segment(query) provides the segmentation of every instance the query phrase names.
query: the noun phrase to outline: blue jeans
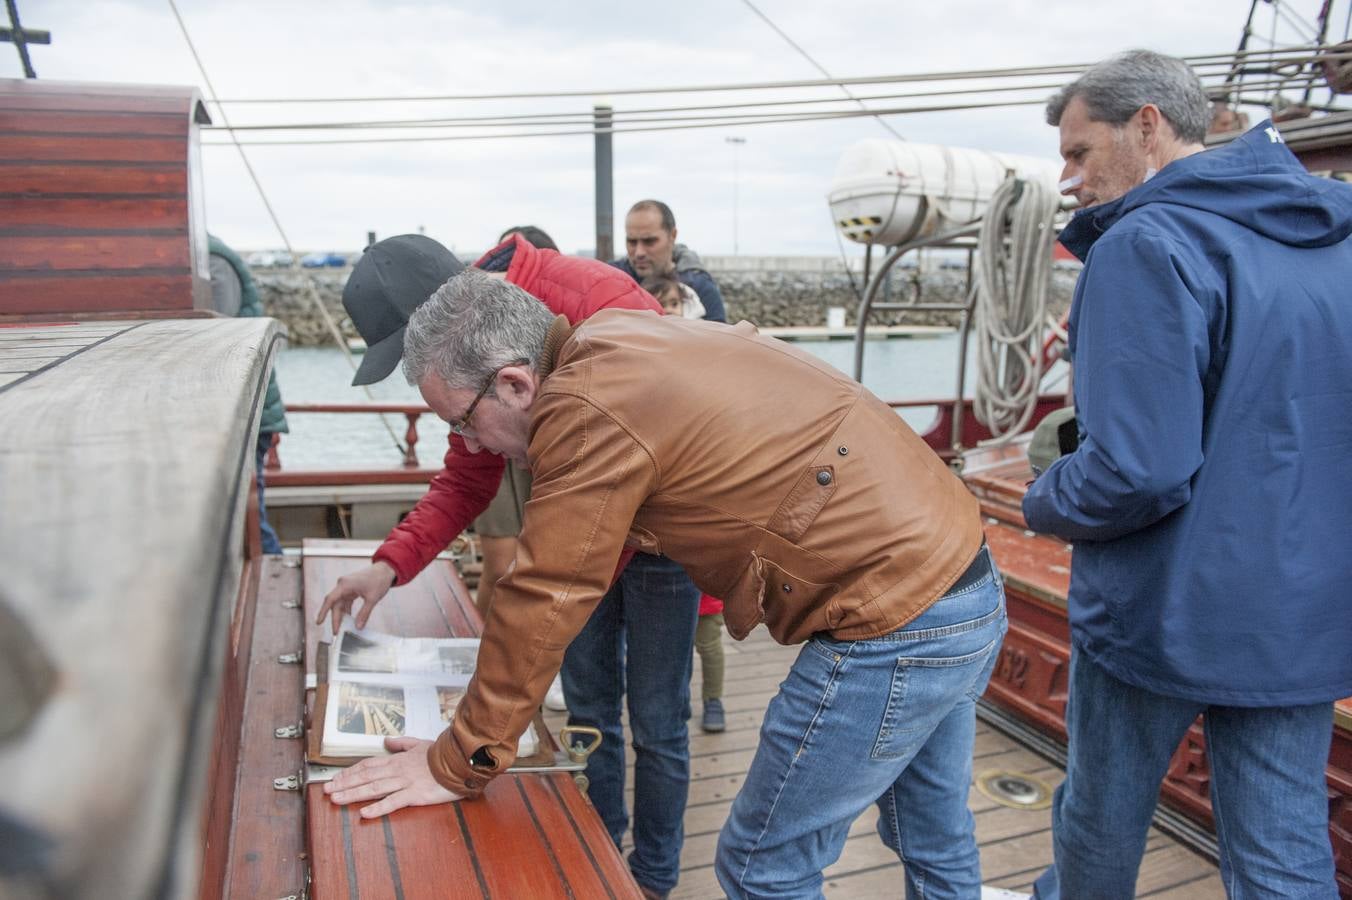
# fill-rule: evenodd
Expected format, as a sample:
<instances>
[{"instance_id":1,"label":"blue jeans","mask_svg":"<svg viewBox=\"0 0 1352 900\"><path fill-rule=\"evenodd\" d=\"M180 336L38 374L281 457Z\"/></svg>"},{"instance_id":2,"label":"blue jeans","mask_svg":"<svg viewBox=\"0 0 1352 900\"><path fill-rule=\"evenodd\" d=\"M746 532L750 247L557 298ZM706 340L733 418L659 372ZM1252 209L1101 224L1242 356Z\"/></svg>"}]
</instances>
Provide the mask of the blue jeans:
<instances>
[{"instance_id":1,"label":"blue jeans","mask_svg":"<svg viewBox=\"0 0 1352 900\"><path fill-rule=\"evenodd\" d=\"M570 724L591 725L602 730L603 742L587 761L588 795L618 847L630 822L624 798L625 760L621 702L626 693L635 753L633 843L629 864L638 883L664 893L677 884L689 782L688 730L691 666L700 592L681 567L667 558L638 553L633 558L567 650L561 672Z\"/></svg>"},{"instance_id":2,"label":"blue jeans","mask_svg":"<svg viewBox=\"0 0 1352 900\"><path fill-rule=\"evenodd\" d=\"M1055 793L1053 808L1054 864L1035 883L1036 896L1046 899L1091 897L1101 900L1133 897L1138 871L1159 789L1171 756L1198 714L1203 716L1222 879L1229 898L1337 898L1329 834L1325 770L1332 734L1333 704L1277 708L1222 707L1158 695L1117 680L1078 649L1072 649L1067 719L1069 754L1066 779Z\"/></svg>"},{"instance_id":3,"label":"blue jeans","mask_svg":"<svg viewBox=\"0 0 1352 900\"><path fill-rule=\"evenodd\" d=\"M873 640L835 641L821 634L808 641L766 712L756 755L720 835L715 863L718 880L731 899L821 897L822 870L838 859L852 822L874 802L879 809L878 834L905 864L907 898L973 898L980 893L980 870L973 818L967 807L975 726L975 702L990 677L1006 627L1003 585L984 548L956 586L906 626Z\"/></svg>"},{"instance_id":4,"label":"blue jeans","mask_svg":"<svg viewBox=\"0 0 1352 900\"><path fill-rule=\"evenodd\" d=\"M262 553L275 555L283 552L278 536L267 518L264 497L265 479L264 475L266 458L274 437L273 432L260 432L256 441L256 480Z\"/></svg>"}]
</instances>

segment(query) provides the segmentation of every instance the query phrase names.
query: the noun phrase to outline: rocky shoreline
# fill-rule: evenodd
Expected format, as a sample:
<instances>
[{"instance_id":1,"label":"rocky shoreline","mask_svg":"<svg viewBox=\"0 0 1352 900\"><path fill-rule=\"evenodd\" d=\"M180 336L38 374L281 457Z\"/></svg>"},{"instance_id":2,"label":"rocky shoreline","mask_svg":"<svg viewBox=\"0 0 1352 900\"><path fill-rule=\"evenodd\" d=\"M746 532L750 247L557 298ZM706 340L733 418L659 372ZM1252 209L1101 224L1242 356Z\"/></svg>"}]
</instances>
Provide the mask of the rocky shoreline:
<instances>
[{"instance_id":1,"label":"rocky shoreline","mask_svg":"<svg viewBox=\"0 0 1352 900\"><path fill-rule=\"evenodd\" d=\"M834 265L742 268L709 267L724 294L729 321L748 320L762 327L825 325L830 307L844 307L847 324L853 327L858 304L856 289L862 292L863 284L860 273L847 273L836 260ZM312 279L322 304L347 339L358 336L341 305L341 293L350 268L293 270L253 269L266 313L287 325L291 346L321 346L333 343L330 332L312 301L305 279ZM922 273L912 268L893 271L890 286L893 301L911 297L927 303L960 303L966 291L967 272L963 269L938 269ZM1077 272L1072 269L1057 269L1053 271L1050 304L1058 313L1068 307ZM918 312L905 317L906 324L956 326L959 317L953 313ZM901 324L904 312L874 313L874 324Z\"/></svg>"}]
</instances>

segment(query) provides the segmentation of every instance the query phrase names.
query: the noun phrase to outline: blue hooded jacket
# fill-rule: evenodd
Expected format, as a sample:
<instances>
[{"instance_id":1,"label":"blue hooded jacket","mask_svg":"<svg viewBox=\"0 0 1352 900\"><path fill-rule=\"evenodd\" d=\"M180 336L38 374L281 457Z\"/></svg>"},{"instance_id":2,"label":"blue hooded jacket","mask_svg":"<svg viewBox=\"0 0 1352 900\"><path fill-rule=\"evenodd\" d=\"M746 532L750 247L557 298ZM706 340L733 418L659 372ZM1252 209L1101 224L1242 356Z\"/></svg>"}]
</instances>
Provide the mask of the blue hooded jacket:
<instances>
[{"instance_id":1,"label":"blue hooded jacket","mask_svg":"<svg viewBox=\"0 0 1352 900\"><path fill-rule=\"evenodd\" d=\"M1266 121L1229 145L1175 161L1123 197L1075 215L1061 241L1085 262L1072 303L1069 335L1081 445L1052 465L1029 489L1022 508L1029 527L1075 542L1069 602L1074 645L1119 679L1157 693L1227 706L1309 705L1352 694L1352 320L1352 186L1309 176Z\"/></svg>"}]
</instances>

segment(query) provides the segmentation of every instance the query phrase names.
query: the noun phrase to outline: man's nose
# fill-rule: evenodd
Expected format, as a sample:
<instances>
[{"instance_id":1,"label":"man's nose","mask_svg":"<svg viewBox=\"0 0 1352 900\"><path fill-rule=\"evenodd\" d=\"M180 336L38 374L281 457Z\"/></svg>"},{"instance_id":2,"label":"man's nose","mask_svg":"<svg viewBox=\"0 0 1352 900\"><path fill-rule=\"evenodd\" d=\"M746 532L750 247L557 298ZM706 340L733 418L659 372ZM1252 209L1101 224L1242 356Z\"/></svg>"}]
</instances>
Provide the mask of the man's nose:
<instances>
[{"instance_id":1,"label":"man's nose","mask_svg":"<svg viewBox=\"0 0 1352 900\"><path fill-rule=\"evenodd\" d=\"M1078 191L1082 188L1084 181L1083 176L1073 171L1072 166L1068 165L1062 169L1061 180L1058 184L1058 190L1063 195L1076 195Z\"/></svg>"}]
</instances>

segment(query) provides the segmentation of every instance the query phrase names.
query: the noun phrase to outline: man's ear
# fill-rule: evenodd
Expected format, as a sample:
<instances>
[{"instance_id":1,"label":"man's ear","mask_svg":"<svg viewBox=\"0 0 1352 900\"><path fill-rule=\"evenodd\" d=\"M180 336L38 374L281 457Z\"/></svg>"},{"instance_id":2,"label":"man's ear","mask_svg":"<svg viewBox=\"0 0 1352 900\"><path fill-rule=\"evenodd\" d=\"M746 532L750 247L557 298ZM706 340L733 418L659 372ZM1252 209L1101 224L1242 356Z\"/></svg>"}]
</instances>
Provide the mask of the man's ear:
<instances>
[{"instance_id":1,"label":"man's ear","mask_svg":"<svg viewBox=\"0 0 1352 900\"><path fill-rule=\"evenodd\" d=\"M1144 104L1137 113L1142 143L1147 152L1152 151L1157 145L1161 136L1161 126L1164 120L1157 106L1153 104Z\"/></svg>"},{"instance_id":2,"label":"man's ear","mask_svg":"<svg viewBox=\"0 0 1352 900\"><path fill-rule=\"evenodd\" d=\"M498 398L509 407L522 410L530 408L535 398L538 386L533 368L527 364L504 367L498 374Z\"/></svg>"},{"instance_id":3,"label":"man's ear","mask_svg":"<svg viewBox=\"0 0 1352 900\"><path fill-rule=\"evenodd\" d=\"M673 244L677 241L677 228L673 227L671 231L671 240Z\"/></svg>"}]
</instances>

